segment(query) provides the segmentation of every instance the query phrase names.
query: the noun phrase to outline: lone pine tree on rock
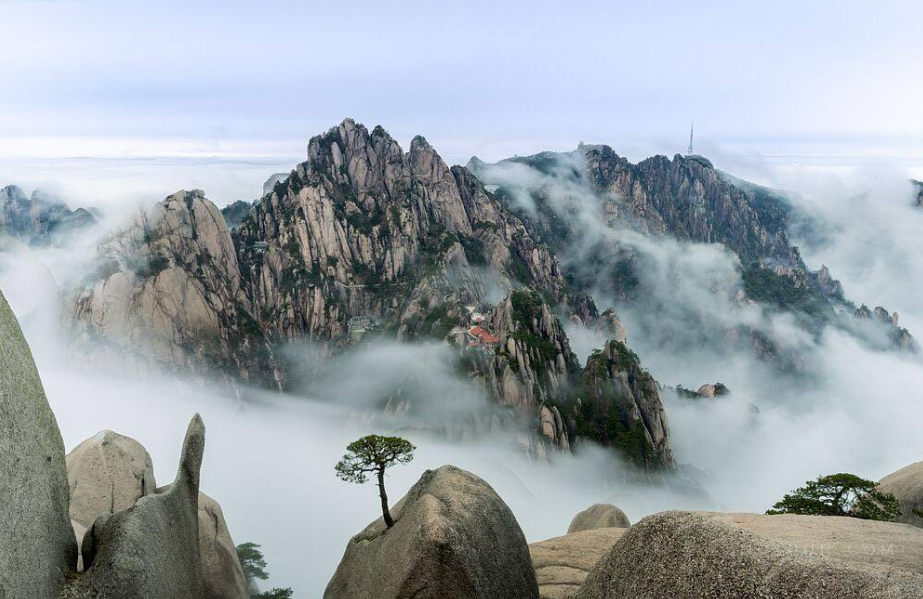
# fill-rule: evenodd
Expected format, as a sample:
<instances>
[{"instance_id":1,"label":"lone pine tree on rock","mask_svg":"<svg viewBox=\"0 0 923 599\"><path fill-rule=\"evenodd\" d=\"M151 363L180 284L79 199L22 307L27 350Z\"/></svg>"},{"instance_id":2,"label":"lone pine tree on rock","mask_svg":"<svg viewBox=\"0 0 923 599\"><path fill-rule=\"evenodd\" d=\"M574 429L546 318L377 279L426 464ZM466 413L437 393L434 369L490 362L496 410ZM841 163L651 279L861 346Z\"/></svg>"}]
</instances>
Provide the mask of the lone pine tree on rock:
<instances>
[{"instance_id":1,"label":"lone pine tree on rock","mask_svg":"<svg viewBox=\"0 0 923 599\"><path fill-rule=\"evenodd\" d=\"M825 516L843 516L882 521L895 521L900 514L900 505L894 495L880 491L877 483L846 472L820 477L814 481L808 481L805 486L787 494L768 511L767 515L784 514L814 515Z\"/></svg>"},{"instance_id":2,"label":"lone pine tree on rock","mask_svg":"<svg viewBox=\"0 0 923 599\"><path fill-rule=\"evenodd\" d=\"M394 524L389 509L384 480L385 470L393 464L404 464L412 462L415 446L403 438L368 435L347 445L347 452L335 467L337 476L347 482L363 484L367 481L367 475L374 473L377 477L382 511L385 524L390 529Z\"/></svg>"}]
</instances>

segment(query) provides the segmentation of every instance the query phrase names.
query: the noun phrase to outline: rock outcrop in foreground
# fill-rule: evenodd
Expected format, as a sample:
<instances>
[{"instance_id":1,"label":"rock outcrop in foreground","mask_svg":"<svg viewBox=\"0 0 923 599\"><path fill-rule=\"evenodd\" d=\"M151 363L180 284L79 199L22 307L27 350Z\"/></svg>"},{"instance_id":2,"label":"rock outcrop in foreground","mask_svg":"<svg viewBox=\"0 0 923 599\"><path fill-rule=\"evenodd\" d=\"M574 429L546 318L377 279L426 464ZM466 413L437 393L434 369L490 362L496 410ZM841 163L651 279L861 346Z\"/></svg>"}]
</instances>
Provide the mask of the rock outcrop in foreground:
<instances>
[{"instance_id":1,"label":"rock outcrop in foreground","mask_svg":"<svg viewBox=\"0 0 923 599\"><path fill-rule=\"evenodd\" d=\"M68 518L68 490L63 441L54 416L48 403L30 351L17 322L4 297L0 292L0 513L0 597L7 599L29 599L55 596L68 573L76 566L77 550L73 531Z\"/></svg>"},{"instance_id":2,"label":"rock outcrop in foreground","mask_svg":"<svg viewBox=\"0 0 923 599\"><path fill-rule=\"evenodd\" d=\"M152 461L146 449L134 439L107 430L99 433L79 444L66 458L71 499L70 514L79 543L98 518L105 520L114 514L132 508L142 498L169 491L169 487L158 489L154 478ZM199 554L205 599L248 599L247 583L237 556L236 550L219 504L204 493L199 492L197 517ZM80 572L86 568L79 566Z\"/></svg>"},{"instance_id":3,"label":"rock outcrop in foreground","mask_svg":"<svg viewBox=\"0 0 923 599\"><path fill-rule=\"evenodd\" d=\"M391 510L395 523L389 530L380 518L350 540L343 559L325 591L324 599L537 599L539 595L535 575L524 535L509 508L488 484L473 474L452 466L444 466L434 471L427 471L400 502Z\"/></svg>"},{"instance_id":4,"label":"rock outcrop in foreground","mask_svg":"<svg viewBox=\"0 0 923 599\"><path fill-rule=\"evenodd\" d=\"M247 581L238 558L236 547L232 539L220 506L217 501L200 491L198 498L199 551L202 568L206 599L248 599Z\"/></svg>"},{"instance_id":5,"label":"rock outcrop in foreground","mask_svg":"<svg viewBox=\"0 0 923 599\"><path fill-rule=\"evenodd\" d=\"M205 427L197 414L190 423L185 439L178 472L174 483L152 495L144 496L131 508L97 519L84 538L81 548L86 572L62 595L68 599L98 597L141 597L152 599L204 596L204 589L199 554L198 523L198 494L200 468L204 451Z\"/></svg>"},{"instance_id":6,"label":"rock outcrop in foreground","mask_svg":"<svg viewBox=\"0 0 923 599\"><path fill-rule=\"evenodd\" d=\"M763 516L752 514L717 514L682 512L664 512L646 518L631 528L603 559L598 562L577 595L578 599L612 599L628 597L670 598L679 597L738 598L743 597L840 599L923 598L923 531L902 524L867 521L850 518L799 516Z\"/></svg>"},{"instance_id":7,"label":"rock outcrop in foreground","mask_svg":"<svg viewBox=\"0 0 923 599\"><path fill-rule=\"evenodd\" d=\"M541 599L570 599L574 597L595 565L626 532L627 528L601 528L592 530L585 530L531 544L529 547L535 570Z\"/></svg>"},{"instance_id":8,"label":"rock outcrop in foreground","mask_svg":"<svg viewBox=\"0 0 923 599\"><path fill-rule=\"evenodd\" d=\"M568 534L583 531L607 528L629 528L631 525L629 518L620 508L610 504L594 504L594 505L577 514L572 521L568 529Z\"/></svg>"},{"instance_id":9,"label":"rock outcrop in foreground","mask_svg":"<svg viewBox=\"0 0 923 599\"><path fill-rule=\"evenodd\" d=\"M893 494L898 500L902 512L897 521L919 527L923 527L923 481L923 460L907 466L883 478L880 482L880 491Z\"/></svg>"}]
</instances>

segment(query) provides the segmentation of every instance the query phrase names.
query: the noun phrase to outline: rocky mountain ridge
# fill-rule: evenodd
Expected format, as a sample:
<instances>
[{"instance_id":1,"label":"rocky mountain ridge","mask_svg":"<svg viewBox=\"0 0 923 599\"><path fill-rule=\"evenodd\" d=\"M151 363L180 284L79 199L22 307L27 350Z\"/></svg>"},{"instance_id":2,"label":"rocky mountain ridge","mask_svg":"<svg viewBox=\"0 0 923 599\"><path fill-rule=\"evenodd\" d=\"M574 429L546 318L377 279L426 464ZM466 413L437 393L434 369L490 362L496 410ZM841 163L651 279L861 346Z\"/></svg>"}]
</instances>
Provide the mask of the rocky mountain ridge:
<instances>
[{"instance_id":1,"label":"rocky mountain ridge","mask_svg":"<svg viewBox=\"0 0 923 599\"><path fill-rule=\"evenodd\" d=\"M18 186L8 186L0 189L0 233L5 233L28 245L36 245L43 246L60 244L63 237L74 234L94 224L98 220L91 211L81 208L72 210L63 202L39 190L35 190L29 198Z\"/></svg>"},{"instance_id":2,"label":"rocky mountain ridge","mask_svg":"<svg viewBox=\"0 0 923 599\"><path fill-rule=\"evenodd\" d=\"M553 252L530 236L521 220L499 203L465 167L449 168L422 137L415 138L406 154L381 127L370 131L348 119L324 135L311 139L308 158L254 205L232 207L241 224L231 233L221 212L198 190L179 192L140 212L99 246L95 271L71 291L65 312L77 355L146 359L167 370L211 377L234 378L262 386L283 388L286 365L276 358L276 348L291 341L319 343L334 355L360 342L371 329L398 341L421 339L444 340L451 330L467 330L472 309L490 311L484 327L499 334L505 349L486 354L480 375L500 405L511 408L514 421L534 422L554 446L569 451L569 427L553 402L569 394L568 371L581 372L557 315L566 316L581 324L606 323L622 339L614 313L600 319L590 298L570 293ZM534 291L514 292L513 297L527 298L542 315L521 324L521 307L508 298L491 311L493 304L523 284ZM548 355L546 344L554 343L556 355Z\"/></svg>"},{"instance_id":3,"label":"rocky mountain ridge","mask_svg":"<svg viewBox=\"0 0 923 599\"><path fill-rule=\"evenodd\" d=\"M830 323L852 332L856 327L848 319L858 308L844 296L843 288L826 266L811 272L786 233L794 210L783 193L744 181L718 170L702 156L655 156L634 164L604 145L581 145L575 152L548 152L510 159L491 165L472 157L467 165L505 205L522 218L531 233L554 249L570 268L565 268L565 276L574 291L600 292L619 302L649 305L651 293L642 282L646 256L639 253L627 232L639 232L647 238L665 237L688 242L723 245L736 256L740 290L737 302L753 301L771 312L785 311L795 314L809 330L817 332ZM714 331L717 336L741 340L761 357L787 368L800 361L799 357L783 355L765 331L745 328ZM915 348L908 331L898 330L877 335L898 349ZM690 313L684 317L691 324L700 316ZM699 322L698 328L705 331L711 323Z\"/></svg>"},{"instance_id":4,"label":"rocky mountain ridge","mask_svg":"<svg viewBox=\"0 0 923 599\"><path fill-rule=\"evenodd\" d=\"M535 194L537 216L516 208L506 188L493 184L485 165L473 158L468 167L449 167L423 137L414 137L407 152L380 126L370 130L348 119L308 143L306 160L287 175L274 175L266 184L264 196L252 204L240 201L220 211L199 191L179 192L140 212L99 246L96 270L71 291L65 312L80 354L136 355L169 370L283 389L288 366L276 354L287 342L312 342L332 356L359 343L370 334L399 341L454 339L492 397L533 424L540 441L568 451L578 439L615 447L637 464L649 468L674 465L659 387L626 344L626 332L614 311L599 315L588 292L605 277L591 271L591 280L581 279L572 260L564 264L557 257L583 236L576 204L550 207L551 195ZM842 301L842 288L825 267L811 274L785 234L789 210L782 195L726 176L700 156L655 157L633 165L606 146L581 146L577 155L546 153L510 161L549 174L571 186L567 193L589 193L601 201L599 213L591 216L605 225L626 221L650 235L724 244L753 267L743 272L746 294L781 310L793 310L790 299L808 293L805 305L822 313L833 298ZM561 321L603 332L608 342L581 367L571 349ZM605 242L597 248L599 260L609 260L611 282L630 293L631 253ZM754 334L752 344L768 355L774 351L772 341ZM898 345L912 345L890 316ZM466 352L470 335L482 335L474 352ZM472 314L487 314L476 334ZM622 257L628 267L618 274Z\"/></svg>"},{"instance_id":5,"label":"rocky mountain ridge","mask_svg":"<svg viewBox=\"0 0 923 599\"><path fill-rule=\"evenodd\" d=\"M308 147L308 159L255 205L234 234L243 274L260 325L274 338L344 339L350 317L374 318L397 330L399 339L414 338L435 297L440 304L483 304L490 284L509 291L515 280L545 292L557 302L568 302L568 293L556 259L546 247L532 240L519 220L488 196L478 181L460 166L450 169L422 137L415 137L407 154L380 126L370 132L348 119L324 135L313 138Z\"/></svg>"}]
</instances>

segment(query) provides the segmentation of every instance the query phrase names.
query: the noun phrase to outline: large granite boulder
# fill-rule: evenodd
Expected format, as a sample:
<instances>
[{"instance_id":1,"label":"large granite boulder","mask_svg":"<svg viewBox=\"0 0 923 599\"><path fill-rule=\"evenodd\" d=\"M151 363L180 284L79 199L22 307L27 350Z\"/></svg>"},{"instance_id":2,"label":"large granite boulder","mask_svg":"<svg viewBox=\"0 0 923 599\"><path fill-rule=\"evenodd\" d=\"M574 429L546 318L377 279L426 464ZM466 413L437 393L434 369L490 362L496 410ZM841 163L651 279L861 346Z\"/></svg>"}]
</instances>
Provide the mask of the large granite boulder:
<instances>
[{"instance_id":1,"label":"large granite boulder","mask_svg":"<svg viewBox=\"0 0 923 599\"><path fill-rule=\"evenodd\" d=\"M324 599L537 599L539 595L534 571L525 538L513 514L503 501L487 483L471 473L452 466L444 466L436 470L428 470L392 510L395 525L389 529L380 518L350 540L343 558L324 594Z\"/></svg>"},{"instance_id":2,"label":"large granite boulder","mask_svg":"<svg viewBox=\"0 0 923 599\"><path fill-rule=\"evenodd\" d=\"M99 517L84 537L82 551L86 573L71 582L62 597L69 599L86 599L98 597L135 597L148 599L203 598L205 594L199 550L198 512L199 476L204 447L205 427L197 414L190 423L184 443L179 469L174 483L140 499L128 509Z\"/></svg>"},{"instance_id":3,"label":"large granite boulder","mask_svg":"<svg viewBox=\"0 0 923 599\"><path fill-rule=\"evenodd\" d=\"M577 594L578 599L612 599L626 597L668 598L679 597L738 598L742 597L840 599L923 598L923 531L901 524L858 520L853 518L664 512L646 518L632 527L594 568Z\"/></svg>"},{"instance_id":4,"label":"large granite boulder","mask_svg":"<svg viewBox=\"0 0 923 599\"><path fill-rule=\"evenodd\" d=\"M107 515L130 508L142 497L154 493L157 488L151 458L145 448L135 440L106 429L82 442L66 456L67 475L70 494L70 515L77 537L77 543L81 543L85 531L92 526L98 516Z\"/></svg>"},{"instance_id":5,"label":"large granite boulder","mask_svg":"<svg viewBox=\"0 0 923 599\"><path fill-rule=\"evenodd\" d=\"M626 514L619 508L610 504L594 504L594 505L577 514L572 521L568 529L568 534L583 531L605 528L629 528L631 524Z\"/></svg>"},{"instance_id":6,"label":"large granite boulder","mask_svg":"<svg viewBox=\"0 0 923 599\"><path fill-rule=\"evenodd\" d=\"M913 512L915 509L923 513L923 460L907 466L883 478L880 482L880 491L893 494L899 501L902 512L897 521L923 528L923 517Z\"/></svg>"},{"instance_id":7,"label":"large granite boulder","mask_svg":"<svg viewBox=\"0 0 923 599\"><path fill-rule=\"evenodd\" d=\"M541 599L570 599L575 597L590 571L601 558L606 555L627 530L626 528L602 528L582 531L528 545L536 574Z\"/></svg>"},{"instance_id":8,"label":"large granite boulder","mask_svg":"<svg viewBox=\"0 0 923 599\"><path fill-rule=\"evenodd\" d=\"M157 489L150 456L144 447L134 439L109 431L103 431L77 445L67 457L68 480L71 492L71 518L79 543L97 518L125 510L133 506L142 497L165 491L168 487ZM247 583L220 505L206 494L198 492L198 510L199 550L205 594L208 599L248 599Z\"/></svg>"},{"instance_id":9,"label":"large granite boulder","mask_svg":"<svg viewBox=\"0 0 923 599\"><path fill-rule=\"evenodd\" d=\"M15 317L0 292L0 513L0 596L4 599L28 599L53 596L63 583L65 576L76 566L77 552L75 539L68 516L68 490L63 441L54 416L47 401L33 358Z\"/></svg>"},{"instance_id":10,"label":"large granite boulder","mask_svg":"<svg viewBox=\"0 0 923 599\"><path fill-rule=\"evenodd\" d=\"M204 493L199 492L198 504L199 551L205 588L205 598L210 599L248 599L249 595L247 581L237 555L236 549L219 503Z\"/></svg>"}]
</instances>

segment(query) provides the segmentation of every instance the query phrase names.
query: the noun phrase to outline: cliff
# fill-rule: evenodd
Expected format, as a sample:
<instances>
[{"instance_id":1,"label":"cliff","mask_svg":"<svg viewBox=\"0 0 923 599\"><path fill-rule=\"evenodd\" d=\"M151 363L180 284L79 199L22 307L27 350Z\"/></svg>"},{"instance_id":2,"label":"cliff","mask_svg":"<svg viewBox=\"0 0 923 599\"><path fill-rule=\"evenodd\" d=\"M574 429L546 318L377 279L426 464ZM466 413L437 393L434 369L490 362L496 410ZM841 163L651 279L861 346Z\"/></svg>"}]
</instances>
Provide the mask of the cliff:
<instances>
[{"instance_id":1,"label":"cliff","mask_svg":"<svg viewBox=\"0 0 923 599\"><path fill-rule=\"evenodd\" d=\"M251 303L242 285L232 239L221 213L199 190L178 192L149 208L138 211L124 227L116 231L98 247L97 269L69 294L65 316L75 336L74 349L79 356L92 357L100 354L120 361L134 357L162 368L182 373L235 378L263 386L280 387L282 378L272 350L251 313Z\"/></svg>"}]
</instances>

